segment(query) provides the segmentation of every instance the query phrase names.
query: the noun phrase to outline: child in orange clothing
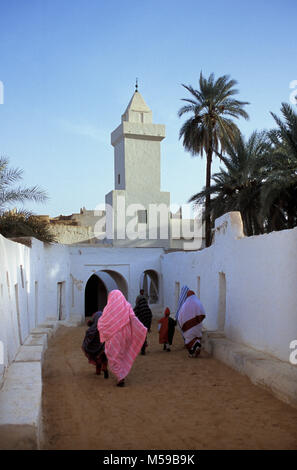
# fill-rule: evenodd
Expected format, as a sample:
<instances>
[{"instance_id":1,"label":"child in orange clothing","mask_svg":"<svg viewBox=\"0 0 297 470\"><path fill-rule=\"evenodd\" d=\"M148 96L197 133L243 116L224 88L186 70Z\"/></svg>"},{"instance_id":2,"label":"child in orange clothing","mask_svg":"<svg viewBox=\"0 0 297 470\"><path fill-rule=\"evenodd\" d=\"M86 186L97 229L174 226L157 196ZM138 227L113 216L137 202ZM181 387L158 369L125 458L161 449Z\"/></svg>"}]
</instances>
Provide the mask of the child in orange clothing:
<instances>
[{"instance_id":1,"label":"child in orange clothing","mask_svg":"<svg viewBox=\"0 0 297 470\"><path fill-rule=\"evenodd\" d=\"M159 344L163 344L163 350L170 352L170 347L172 344L174 333L175 331L176 321L171 318L170 315L170 311L168 307L167 307L164 312L164 317L161 318L158 323L159 335Z\"/></svg>"}]
</instances>

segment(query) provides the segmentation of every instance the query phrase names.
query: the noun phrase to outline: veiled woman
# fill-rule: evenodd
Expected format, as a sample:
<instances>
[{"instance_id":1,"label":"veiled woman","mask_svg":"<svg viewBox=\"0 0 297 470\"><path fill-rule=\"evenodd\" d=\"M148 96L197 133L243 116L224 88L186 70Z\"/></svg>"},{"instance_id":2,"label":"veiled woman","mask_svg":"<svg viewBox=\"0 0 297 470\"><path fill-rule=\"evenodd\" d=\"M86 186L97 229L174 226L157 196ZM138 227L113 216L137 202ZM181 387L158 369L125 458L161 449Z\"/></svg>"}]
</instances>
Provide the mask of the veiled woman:
<instances>
[{"instance_id":1,"label":"veiled woman","mask_svg":"<svg viewBox=\"0 0 297 470\"><path fill-rule=\"evenodd\" d=\"M86 331L84 340L82 345L82 349L84 353L88 359L90 364L96 365L96 374L100 375L102 369L104 373L104 378L108 379L108 372L107 368L108 362L104 349L104 344L100 340L100 336L97 327L98 320L102 314L100 310L99 312L94 313L91 319L88 323L89 328Z\"/></svg>"},{"instance_id":2,"label":"veiled woman","mask_svg":"<svg viewBox=\"0 0 297 470\"><path fill-rule=\"evenodd\" d=\"M179 312L178 321L181 328L185 343L185 345L188 350L190 357L197 357L200 353L201 349L202 329L202 323L206 316L204 308L200 300L198 299L193 291L189 290L187 293L187 298L183 304Z\"/></svg>"},{"instance_id":3,"label":"veiled woman","mask_svg":"<svg viewBox=\"0 0 297 470\"><path fill-rule=\"evenodd\" d=\"M142 347L146 337L147 329L138 319L135 315L133 310L130 304L119 290L112 290L108 296L108 301L101 317L99 318L97 326L100 334L101 341L105 341L105 352L108 359L109 367L117 379L117 386L124 386L126 377L130 371L133 364Z\"/></svg>"},{"instance_id":4,"label":"veiled woman","mask_svg":"<svg viewBox=\"0 0 297 470\"><path fill-rule=\"evenodd\" d=\"M187 294L189 291L190 290L188 286L186 285L184 285L181 290L178 302L177 310L176 313L175 318L177 326L184 340L184 336L179 323L178 319L180 310L181 310L182 306L186 300L187 298Z\"/></svg>"},{"instance_id":5,"label":"veiled woman","mask_svg":"<svg viewBox=\"0 0 297 470\"><path fill-rule=\"evenodd\" d=\"M134 312L136 316L147 329L149 333L150 331L152 320L152 312L145 297L141 296L137 296L139 297L136 300L136 305L134 308ZM141 354L145 356L145 350L147 346L147 336L141 349Z\"/></svg>"},{"instance_id":6,"label":"veiled woman","mask_svg":"<svg viewBox=\"0 0 297 470\"><path fill-rule=\"evenodd\" d=\"M178 318L180 310L182 306L186 300L187 298L187 294L189 290L189 287L185 285L184 285L181 290L178 302L178 304L175 318L178 323Z\"/></svg>"}]
</instances>

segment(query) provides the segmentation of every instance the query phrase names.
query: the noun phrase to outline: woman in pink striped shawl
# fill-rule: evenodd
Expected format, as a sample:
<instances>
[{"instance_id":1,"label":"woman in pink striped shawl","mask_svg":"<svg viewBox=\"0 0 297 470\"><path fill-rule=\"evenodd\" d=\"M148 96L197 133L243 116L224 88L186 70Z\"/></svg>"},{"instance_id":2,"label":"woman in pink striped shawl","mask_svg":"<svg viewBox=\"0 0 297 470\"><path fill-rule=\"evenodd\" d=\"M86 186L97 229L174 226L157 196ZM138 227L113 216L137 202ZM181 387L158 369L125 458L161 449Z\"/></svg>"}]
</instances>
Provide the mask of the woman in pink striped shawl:
<instances>
[{"instance_id":1,"label":"woman in pink striped shawl","mask_svg":"<svg viewBox=\"0 0 297 470\"><path fill-rule=\"evenodd\" d=\"M98 321L97 327L99 331L101 341L105 343L105 353L108 359L109 367L118 380L117 386L124 386L124 381L130 370L145 340L147 332L147 328L137 319L131 306L126 300L123 294L118 290L112 290L108 296L108 301L102 315Z\"/></svg>"}]
</instances>

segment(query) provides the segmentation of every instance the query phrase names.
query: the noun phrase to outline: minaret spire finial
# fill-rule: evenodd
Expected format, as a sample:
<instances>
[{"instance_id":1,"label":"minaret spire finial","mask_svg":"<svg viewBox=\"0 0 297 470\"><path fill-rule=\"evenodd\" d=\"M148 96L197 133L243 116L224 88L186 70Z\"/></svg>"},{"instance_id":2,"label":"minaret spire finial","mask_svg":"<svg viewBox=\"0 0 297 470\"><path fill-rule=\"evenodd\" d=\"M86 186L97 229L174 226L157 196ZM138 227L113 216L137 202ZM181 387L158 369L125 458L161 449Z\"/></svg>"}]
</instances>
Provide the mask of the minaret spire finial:
<instances>
[{"instance_id":1,"label":"minaret spire finial","mask_svg":"<svg viewBox=\"0 0 297 470\"><path fill-rule=\"evenodd\" d=\"M138 78L136 77L135 91L136 92L138 92Z\"/></svg>"}]
</instances>

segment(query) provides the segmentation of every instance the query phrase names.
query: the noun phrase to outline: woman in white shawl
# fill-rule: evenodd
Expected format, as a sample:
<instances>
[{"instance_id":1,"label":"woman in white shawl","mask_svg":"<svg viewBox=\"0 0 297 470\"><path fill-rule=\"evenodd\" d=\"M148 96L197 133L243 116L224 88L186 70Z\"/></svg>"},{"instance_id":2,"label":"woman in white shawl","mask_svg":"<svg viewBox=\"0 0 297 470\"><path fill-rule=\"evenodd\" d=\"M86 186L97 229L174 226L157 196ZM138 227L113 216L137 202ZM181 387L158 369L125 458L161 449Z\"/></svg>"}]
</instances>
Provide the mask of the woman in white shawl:
<instances>
[{"instance_id":1,"label":"woman in white shawl","mask_svg":"<svg viewBox=\"0 0 297 470\"><path fill-rule=\"evenodd\" d=\"M181 334L184 340L184 336L180 325L178 320L179 314L180 311L182 306L186 300L187 298L187 294L189 290L188 286L184 285L181 290L180 296L179 297L177 309L176 314L175 320L176 318L176 323L177 327Z\"/></svg>"},{"instance_id":2,"label":"woman in white shawl","mask_svg":"<svg viewBox=\"0 0 297 470\"><path fill-rule=\"evenodd\" d=\"M178 322L178 318L180 310L182 306L187 298L187 294L189 290L188 286L184 285L181 290L179 298L178 303L175 320Z\"/></svg>"},{"instance_id":3,"label":"woman in white shawl","mask_svg":"<svg viewBox=\"0 0 297 470\"><path fill-rule=\"evenodd\" d=\"M187 299L183 304L179 312L178 319L179 324L181 328L185 343L185 345L189 352L189 357L197 357L200 353L201 348L202 328L202 323L206 316L203 305L202 304L193 291L189 290L187 293Z\"/></svg>"}]
</instances>

